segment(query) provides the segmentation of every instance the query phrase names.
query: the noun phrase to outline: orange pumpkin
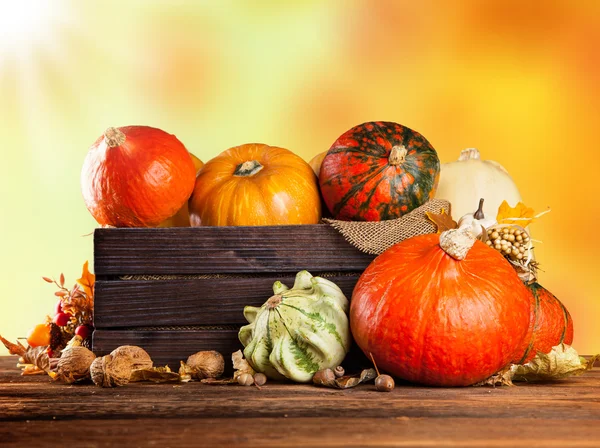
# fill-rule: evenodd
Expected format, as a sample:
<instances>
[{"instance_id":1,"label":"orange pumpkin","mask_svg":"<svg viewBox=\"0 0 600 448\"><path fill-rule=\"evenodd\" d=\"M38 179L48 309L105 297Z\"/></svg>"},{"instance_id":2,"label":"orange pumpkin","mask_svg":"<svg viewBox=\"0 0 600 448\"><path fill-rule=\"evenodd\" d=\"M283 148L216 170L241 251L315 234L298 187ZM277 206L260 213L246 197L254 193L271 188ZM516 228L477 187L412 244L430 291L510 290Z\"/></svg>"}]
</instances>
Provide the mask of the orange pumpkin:
<instances>
[{"instance_id":1,"label":"orange pumpkin","mask_svg":"<svg viewBox=\"0 0 600 448\"><path fill-rule=\"evenodd\" d=\"M310 166L298 156L286 149L260 144L245 144L227 150L205 164L198 174L194 190L189 203L191 225L196 226L206 225L214 226L271 225L298 224L317 224L321 216L321 206L316 178Z\"/></svg>"},{"instance_id":2,"label":"orange pumpkin","mask_svg":"<svg viewBox=\"0 0 600 448\"><path fill-rule=\"evenodd\" d=\"M530 333L529 326L531 307L530 293L513 268L500 254L480 241L473 241L469 233L461 229L413 237L392 247L376 258L360 277L352 295L350 314L351 329L355 341L367 356L372 356L379 368L402 379L427 385L446 386L465 386L484 380L504 367L521 354L523 343ZM468 250L466 255L457 252L456 247ZM469 251L465 239L473 245Z\"/></svg>"},{"instance_id":3,"label":"orange pumpkin","mask_svg":"<svg viewBox=\"0 0 600 448\"><path fill-rule=\"evenodd\" d=\"M117 227L154 227L175 214L189 198L195 182L195 170L193 160L184 145L174 136L162 130L146 126L127 126L118 128L108 128L100 138L91 146L85 159L81 174L81 189L87 208L99 224Z\"/></svg>"},{"instance_id":4,"label":"orange pumpkin","mask_svg":"<svg viewBox=\"0 0 600 448\"><path fill-rule=\"evenodd\" d=\"M177 213L173 216L162 222L158 227L190 227L190 222L188 202L187 200ZM192 159L197 173L205 164L197 157L194 154L190 153Z\"/></svg>"}]
</instances>

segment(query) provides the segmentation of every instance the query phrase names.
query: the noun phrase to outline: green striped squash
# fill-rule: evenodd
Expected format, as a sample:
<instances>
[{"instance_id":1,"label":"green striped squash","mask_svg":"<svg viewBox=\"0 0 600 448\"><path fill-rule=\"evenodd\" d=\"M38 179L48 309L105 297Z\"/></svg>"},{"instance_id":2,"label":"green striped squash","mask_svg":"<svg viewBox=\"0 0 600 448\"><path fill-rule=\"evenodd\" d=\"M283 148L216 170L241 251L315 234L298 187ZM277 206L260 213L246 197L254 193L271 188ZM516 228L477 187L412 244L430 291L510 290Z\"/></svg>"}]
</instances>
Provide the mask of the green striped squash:
<instances>
[{"instance_id":1,"label":"green striped squash","mask_svg":"<svg viewBox=\"0 0 600 448\"><path fill-rule=\"evenodd\" d=\"M273 284L274 295L260 307L245 306L244 315L249 324L240 329L239 338L244 347L244 356L253 368L272 379L288 379L298 382L309 382L316 371L326 368L333 368L342 362L350 347L351 339L347 313L349 306L348 300L336 284L323 278L312 276L308 271L301 271L296 276L294 286L290 289L279 281Z\"/></svg>"}]
</instances>

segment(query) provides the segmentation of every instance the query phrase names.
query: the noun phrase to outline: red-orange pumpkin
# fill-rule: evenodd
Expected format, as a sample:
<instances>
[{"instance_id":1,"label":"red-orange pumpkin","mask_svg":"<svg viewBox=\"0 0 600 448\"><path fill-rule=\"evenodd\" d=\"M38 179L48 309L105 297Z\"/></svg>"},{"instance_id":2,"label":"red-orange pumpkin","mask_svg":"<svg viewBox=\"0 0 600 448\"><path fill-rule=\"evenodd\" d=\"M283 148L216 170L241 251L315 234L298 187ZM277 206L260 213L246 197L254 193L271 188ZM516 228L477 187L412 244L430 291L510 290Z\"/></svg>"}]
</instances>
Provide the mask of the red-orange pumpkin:
<instances>
[{"instance_id":1,"label":"red-orange pumpkin","mask_svg":"<svg viewBox=\"0 0 600 448\"><path fill-rule=\"evenodd\" d=\"M321 208L317 180L309 164L287 149L260 144L245 144L225 151L205 164L198 174L195 187L189 203L191 226L288 225L286 224L317 224L321 216Z\"/></svg>"},{"instance_id":2,"label":"red-orange pumpkin","mask_svg":"<svg viewBox=\"0 0 600 448\"><path fill-rule=\"evenodd\" d=\"M441 386L465 386L486 379L507 365L518 355L528 331L531 305L530 294L512 267L503 256L480 241L476 241L464 259L458 261L440 247L440 234L430 234L411 238L394 246L376 258L359 279L352 297L350 312L351 329L355 340L366 355L372 354L379 368L395 376L412 382Z\"/></svg>"},{"instance_id":3,"label":"red-orange pumpkin","mask_svg":"<svg viewBox=\"0 0 600 448\"><path fill-rule=\"evenodd\" d=\"M573 322L569 312L559 299L538 283L533 283L527 286L531 292L531 298L533 301L533 310L530 323L531 335L527 340L525 352L515 363L522 364L529 362L538 353L548 354L553 347L562 343L570 345L573 340Z\"/></svg>"},{"instance_id":4,"label":"red-orange pumpkin","mask_svg":"<svg viewBox=\"0 0 600 448\"><path fill-rule=\"evenodd\" d=\"M322 161L318 177L322 194L328 209L337 220L378 221L398 218L423 204L434 196L439 179L440 163L436 151L426 139L419 133L399 124L391 122L369 122L354 127L338 138L330 148Z\"/></svg>"},{"instance_id":5,"label":"red-orange pumpkin","mask_svg":"<svg viewBox=\"0 0 600 448\"><path fill-rule=\"evenodd\" d=\"M109 128L90 148L83 165L81 176L81 189L87 208L99 224L120 227L149 227L156 226L176 213L189 198L194 186L196 172L192 158L184 146L175 136L155 128L144 126L128 126L119 128Z\"/></svg>"}]
</instances>

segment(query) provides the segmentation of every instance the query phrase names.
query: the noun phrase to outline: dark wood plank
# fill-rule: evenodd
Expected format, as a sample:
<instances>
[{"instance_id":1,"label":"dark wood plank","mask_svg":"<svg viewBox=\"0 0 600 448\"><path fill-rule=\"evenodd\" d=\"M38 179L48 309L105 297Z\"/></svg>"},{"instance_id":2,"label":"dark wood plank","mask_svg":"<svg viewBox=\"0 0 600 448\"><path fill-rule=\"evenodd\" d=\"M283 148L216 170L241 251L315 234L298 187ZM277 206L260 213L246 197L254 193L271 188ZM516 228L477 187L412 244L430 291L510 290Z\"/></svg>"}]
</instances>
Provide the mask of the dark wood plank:
<instances>
[{"instance_id":1,"label":"dark wood plank","mask_svg":"<svg viewBox=\"0 0 600 448\"><path fill-rule=\"evenodd\" d=\"M148 229L140 228L96 229L94 236L95 273L100 276L134 274L174 274L296 272L305 269L317 271L363 271L374 257L363 253L346 242L342 235L328 225L314 225L247 227L152 228Z\"/></svg>"},{"instance_id":2,"label":"dark wood plank","mask_svg":"<svg viewBox=\"0 0 600 448\"><path fill-rule=\"evenodd\" d=\"M220 447L288 447L299 446L318 447L375 447L390 446L413 447L460 446L472 448L503 447L597 447L600 439L600 426L597 420L573 420L567 415L561 420L552 420L507 418L502 420L487 418L414 418L403 416L392 418L341 418L334 416L327 418L286 418L279 421L248 416L226 419L203 418L199 419L148 418L132 420L103 420L89 419L78 422L78 428L85 430L85 437L78 431L73 431L73 422L68 420L46 421L12 422L1 427L0 432L3 447L40 446L46 442L55 446L59 440L61 446L107 447L122 446L195 447L199 446Z\"/></svg>"},{"instance_id":3,"label":"dark wood plank","mask_svg":"<svg viewBox=\"0 0 600 448\"><path fill-rule=\"evenodd\" d=\"M376 392L372 383L348 390L319 388L311 385L286 384L270 382L260 389L236 385L212 386L196 382L178 385L167 384L135 383L116 389L103 389L90 385L68 385L52 382L48 377L22 378L15 366L15 358L8 360L4 358L0 371L0 420L11 421L43 419L136 419L161 417L178 418L318 418L325 424L332 417L348 419L348 426L352 426L352 419L361 418L390 419L410 418L461 419L498 419L498 426L502 426L501 419L532 419L554 421L555 423L596 420L600 427L600 372L593 370L582 376L546 384L522 384L512 387L427 388L398 383L391 393ZM516 428L508 428L518 434Z\"/></svg>"},{"instance_id":4,"label":"dark wood plank","mask_svg":"<svg viewBox=\"0 0 600 448\"><path fill-rule=\"evenodd\" d=\"M244 347L238 340L238 329L222 330L139 330L108 330L96 329L93 334L92 343L92 349L98 356L107 354L121 345L135 345L144 348L149 354L156 365L168 365L173 369L178 369L181 360L186 360L190 355L202 350L216 350L226 356ZM230 362L226 362L227 369L225 373L230 373Z\"/></svg>"},{"instance_id":5,"label":"dark wood plank","mask_svg":"<svg viewBox=\"0 0 600 448\"><path fill-rule=\"evenodd\" d=\"M94 316L96 328L134 327L139 326L198 325L247 324L243 314L244 305L261 306L273 293L272 287L274 282L278 280L291 287L294 282L294 275L268 276L253 278L178 279L174 280L155 280L97 281L95 285L95 303ZM327 278L339 286L349 299L359 276L358 273L352 276L336 276Z\"/></svg>"},{"instance_id":6,"label":"dark wood plank","mask_svg":"<svg viewBox=\"0 0 600 448\"><path fill-rule=\"evenodd\" d=\"M191 354L204 350L216 350L223 354L226 360L226 374L232 373L230 358L231 353L243 348L238 338L238 326L231 326L235 329L226 330L190 329L156 330L132 329L128 330L110 329L96 329L93 334L92 350L98 355L105 355L121 345L135 345L144 348L150 355L156 365L168 365L173 369L178 369L181 360L186 360ZM358 372L363 368L372 366L368 360L357 345L353 344L343 364L347 371Z\"/></svg>"}]
</instances>

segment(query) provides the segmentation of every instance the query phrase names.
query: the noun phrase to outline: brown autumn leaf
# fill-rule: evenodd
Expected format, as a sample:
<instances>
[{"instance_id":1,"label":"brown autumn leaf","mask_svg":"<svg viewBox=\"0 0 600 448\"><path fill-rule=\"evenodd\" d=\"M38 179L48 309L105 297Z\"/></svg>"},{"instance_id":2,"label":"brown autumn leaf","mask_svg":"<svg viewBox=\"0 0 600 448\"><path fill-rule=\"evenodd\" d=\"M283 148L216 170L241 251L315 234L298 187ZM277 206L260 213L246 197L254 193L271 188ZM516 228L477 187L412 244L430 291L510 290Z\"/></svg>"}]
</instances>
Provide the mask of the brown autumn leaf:
<instances>
[{"instance_id":1,"label":"brown autumn leaf","mask_svg":"<svg viewBox=\"0 0 600 448\"><path fill-rule=\"evenodd\" d=\"M89 272L89 263L90 262L86 261L83 266L83 270L81 278L78 279L77 282L84 290L87 296L91 300L93 297L93 288L95 281L95 275Z\"/></svg>"},{"instance_id":2,"label":"brown autumn leaf","mask_svg":"<svg viewBox=\"0 0 600 448\"><path fill-rule=\"evenodd\" d=\"M336 386L341 389L345 389L354 387L362 383L370 381L376 378L377 376L376 370L373 367L368 369L364 369L360 374L361 375L344 376L335 380Z\"/></svg>"},{"instance_id":3,"label":"brown autumn leaf","mask_svg":"<svg viewBox=\"0 0 600 448\"><path fill-rule=\"evenodd\" d=\"M481 386L490 386L494 387L499 386L514 386L512 379L513 375L511 369L511 364L495 374L488 378L484 380L472 385L476 387Z\"/></svg>"},{"instance_id":4,"label":"brown autumn leaf","mask_svg":"<svg viewBox=\"0 0 600 448\"><path fill-rule=\"evenodd\" d=\"M22 345L18 340L17 343L18 344L14 344L4 338L0 335L0 340L4 345L11 355L17 355L22 356L27 352L27 348Z\"/></svg>"},{"instance_id":5,"label":"brown autumn leaf","mask_svg":"<svg viewBox=\"0 0 600 448\"><path fill-rule=\"evenodd\" d=\"M446 211L445 209L442 209L441 213L439 214L428 212L425 213L428 219L436 226L438 234L444 232L444 231L458 228L458 225Z\"/></svg>"},{"instance_id":6,"label":"brown autumn leaf","mask_svg":"<svg viewBox=\"0 0 600 448\"><path fill-rule=\"evenodd\" d=\"M134 370L131 375L130 382L149 381L157 383L178 382L180 381L180 374L171 370L168 366L163 367L153 367L151 368Z\"/></svg>"}]
</instances>

